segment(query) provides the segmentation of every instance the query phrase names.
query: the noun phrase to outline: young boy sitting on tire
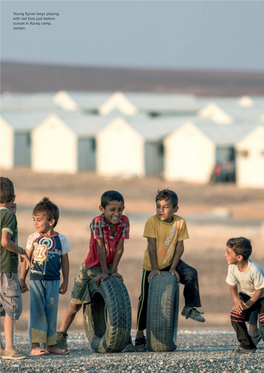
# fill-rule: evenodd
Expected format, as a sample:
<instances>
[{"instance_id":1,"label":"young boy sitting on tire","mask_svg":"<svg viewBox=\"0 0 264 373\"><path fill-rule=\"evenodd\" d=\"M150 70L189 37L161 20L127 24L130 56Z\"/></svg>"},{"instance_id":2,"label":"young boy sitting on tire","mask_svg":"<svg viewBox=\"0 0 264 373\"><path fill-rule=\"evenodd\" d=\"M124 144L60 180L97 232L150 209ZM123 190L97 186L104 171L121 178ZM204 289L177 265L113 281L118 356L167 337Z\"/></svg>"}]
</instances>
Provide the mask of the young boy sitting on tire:
<instances>
[{"instance_id":1,"label":"young boy sitting on tire","mask_svg":"<svg viewBox=\"0 0 264 373\"><path fill-rule=\"evenodd\" d=\"M89 251L84 261L81 265L79 275L75 278L71 296L71 301L63 320L59 332L57 332L57 344L60 348L67 349L67 331L74 319L76 314L81 308L83 303L91 303L91 298L89 293L88 284L91 279L95 277L95 283L98 287L101 281L106 280L109 275L118 277L123 280L121 275L116 271L124 250L124 239L129 239L129 221L127 217L123 215L124 205L124 198L119 192L110 190L104 193L101 197L101 203L99 207L101 215L94 218L90 224L91 232Z\"/></svg>"},{"instance_id":2,"label":"young boy sitting on tire","mask_svg":"<svg viewBox=\"0 0 264 373\"><path fill-rule=\"evenodd\" d=\"M148 245L145 251L142 265L143 271L141 286L141 294L139 298L137 318L137 334L135 344L137 351L146 351L146 340L142 331L146 328L147 303L149 283L155 276L160 274L160 271L167 271L176 276L179 282L185 285L184 289L185 305L181 314L186 317L201 322L206 321L202 315L195 307L201 307L197 271L188 265L180 259L184 250L183 240L189 239L186 223L184 219L176 214L178 210L178 198L176 193L168 189L158 191L156 198L156 214L148 219L146 223L143 236L147 238Z\"/></svg>"}]
</instances>

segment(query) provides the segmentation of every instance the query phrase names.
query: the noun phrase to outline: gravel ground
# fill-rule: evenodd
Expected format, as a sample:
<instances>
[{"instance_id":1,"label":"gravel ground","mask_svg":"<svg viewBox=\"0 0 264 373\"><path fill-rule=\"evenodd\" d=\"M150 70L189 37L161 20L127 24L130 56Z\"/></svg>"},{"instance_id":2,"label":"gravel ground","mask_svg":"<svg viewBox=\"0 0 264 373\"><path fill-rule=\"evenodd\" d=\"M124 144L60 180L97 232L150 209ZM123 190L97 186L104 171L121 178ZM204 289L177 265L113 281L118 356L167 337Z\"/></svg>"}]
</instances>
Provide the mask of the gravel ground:
<instances>
[{"instance_id":1,"label":"gravel ground","mask_svg":"<svg viewBox=\"0 0 264 373\"><path fill-rule=\"evenodd\" d=\"M194 331L187 330L178 332L177 343L177 351L168 353L156 353L152 352L136 353L102 354L94 353L90 346L84 333L69 333L69 341L68 345L71 351L69 355L63 356L40 357L34 358L29 356L26 360L15 361L7 360L0 360L0 372L38 372L42 373L55 372L92 372L96 373L119 372L143 373L160 372L178 372L185 373L206 372L223 373L228 372L247 373L251 372L260 373L264 372L264 342L259 343L257 353L246 355L235 355L230 351L237 346L234 332L228 329L224 330L214 329L208 330L201 329ZM16 337L16 349L22 352L29 352L30 346L26 333L22 335L18 334ZM132 331L132 338L135 337L135 331Z\"/></svg>"}]
</instances>

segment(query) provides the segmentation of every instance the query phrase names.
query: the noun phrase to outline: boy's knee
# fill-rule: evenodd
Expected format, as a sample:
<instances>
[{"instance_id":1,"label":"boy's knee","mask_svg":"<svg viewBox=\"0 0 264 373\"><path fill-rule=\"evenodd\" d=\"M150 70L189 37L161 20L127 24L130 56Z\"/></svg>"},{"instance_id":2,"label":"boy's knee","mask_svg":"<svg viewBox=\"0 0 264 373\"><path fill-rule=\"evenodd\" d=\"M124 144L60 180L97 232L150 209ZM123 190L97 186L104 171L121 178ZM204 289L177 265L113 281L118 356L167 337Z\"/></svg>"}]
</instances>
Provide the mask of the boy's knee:
<instances>
[{"instance_id":1,"label":"boy's knee","mask_svg":"<svg viewBox=\"0 0 264 373\"><path fill-rule=\"evenodd\" d=\"M69 308L70 309L68 309L71 314L75 314L76 313L81 309L82 305L83 304L78 304L70 303Z\"/></svg>"},{"instance_id":2,"label":"boy's knee","mask_svg":"<svg viewBox=\"0 0 264 373\"><path fill-rule=\"evenodd\" d=\"M188 269L188 270L186 274L186 277L187 281L197 281L198 277L198 274L196 269L191 267L189 268Z\"/></svg>"}]
</instances>

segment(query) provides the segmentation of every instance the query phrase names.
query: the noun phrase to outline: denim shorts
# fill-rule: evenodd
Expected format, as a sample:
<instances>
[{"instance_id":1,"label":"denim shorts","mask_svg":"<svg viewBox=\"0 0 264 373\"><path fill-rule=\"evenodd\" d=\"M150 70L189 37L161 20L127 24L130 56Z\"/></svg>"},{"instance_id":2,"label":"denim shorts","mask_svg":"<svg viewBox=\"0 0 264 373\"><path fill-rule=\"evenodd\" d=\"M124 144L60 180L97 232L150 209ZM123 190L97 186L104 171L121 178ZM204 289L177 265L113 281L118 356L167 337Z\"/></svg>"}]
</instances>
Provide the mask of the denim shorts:
<instances>
[{"instance_id":1,"label":"denim shorts","mask_svg":"<svg viewBox=\"0 0 264 373\"><path fill-rule=\"evenodd\" d=\"M17 273L0 273L0 315L4 317L6 313L11 319L18 320L22 312L22 298L20 286Z\"/></svg>"},{"instance_id":2,"label":"denim shorts","mask_svg":"<svg viewBox=\"0 0 264 373\"><path fill-rule=\"evenodd\" d=\"M88 286L90 281L92 280L92 278L102 273L102 268L98 266L96 266L90 269L86 266L83 262L80 266L80 270L79 274L74 280L74 284L71 295L71 303L77 304L90 303L91 299ZM111 265L109 266L108 267L108 273L111 274L112 265Z\"/></svg>"}]
</instances>

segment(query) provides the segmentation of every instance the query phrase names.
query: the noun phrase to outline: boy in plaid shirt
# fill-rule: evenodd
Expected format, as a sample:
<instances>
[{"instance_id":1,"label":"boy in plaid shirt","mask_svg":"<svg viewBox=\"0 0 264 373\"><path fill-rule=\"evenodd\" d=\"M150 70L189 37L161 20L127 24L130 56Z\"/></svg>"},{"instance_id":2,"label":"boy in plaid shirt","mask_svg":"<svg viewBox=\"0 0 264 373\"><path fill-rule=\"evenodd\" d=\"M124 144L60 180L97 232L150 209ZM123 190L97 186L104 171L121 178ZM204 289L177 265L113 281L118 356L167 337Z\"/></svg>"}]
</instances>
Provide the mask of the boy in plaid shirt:
<instances>
[{"instance_id":1,"label":"boy in plaid shirt","mask_svg":"<svg viewBox=\"0 0 264 373\"><path fill-rule=\"evenodd\" d=\"M101 204L99 208L101 215L94 218L90 225L91 230L90 249L84 261L81 265L79 275L75 278L71 296L71 301L63 320L59 332L57 332L57 344L60 348L67 349L67 331L74 319L76 314L81 308L83 303L90 303L91 300L88 288L88 284L91 279L95 277L95 283L98 287L100 282L105 280L110 275L118 277L123 280L122 276L116 271L124 250L124 239L129 239L129 221L127 217L123 215L124 205L124 198L119 192L110 190L104 193L101 197Z\"/></svg>"}]
</instances>

